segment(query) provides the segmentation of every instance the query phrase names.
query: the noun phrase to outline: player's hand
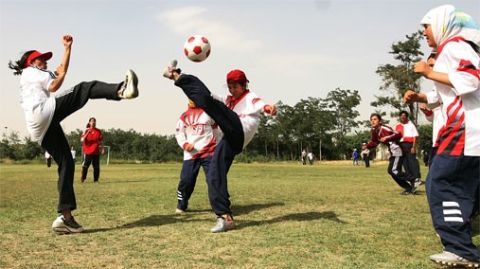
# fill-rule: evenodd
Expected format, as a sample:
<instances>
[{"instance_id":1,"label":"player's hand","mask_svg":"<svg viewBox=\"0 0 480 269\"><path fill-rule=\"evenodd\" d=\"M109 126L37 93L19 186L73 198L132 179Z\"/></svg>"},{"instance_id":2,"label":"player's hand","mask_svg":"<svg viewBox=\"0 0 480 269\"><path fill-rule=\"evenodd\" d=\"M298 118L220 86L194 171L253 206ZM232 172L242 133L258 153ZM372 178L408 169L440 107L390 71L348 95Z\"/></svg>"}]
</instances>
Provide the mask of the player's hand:
<instances>
[{"instance_id":1,"label":"player's hand","mask_svg":"<svg viewBox=\"0 0 480 269\"><path fill-rule=\"evenodd\" d=\"M383 143L386 141L386 138L384 137L382 137L378 140Z\"/></svg>"},{"instance_id":2,"label":"player's hand","mask_svg":"<svg viewBox=\"0 0 480 269\"><path fill-rule=\"evenodd\" d=\"M194 150L194 145L189 143L186 143L183 147L185 151L189 152L193 150Z\"/></svg>"},{"instance_id":3,"label":"player's hand","mask_svg":"<svg viewBox=\"0 0 480 269\"><path fill-rule=\"evenodd\" d=\"M73 42L73 38L72 36L67 34L63 36L63 43L64 47L69 48L70 48Z\"/></svg>"},{"instance_id":4,"label":"player's hand","mask_svg":"<svg viewBox=\"0 0 480 269\"><path fill-rule=\"evenodd\" d=\"M420 62L415 63L414 70L415 73L418 73L426 77L429 75L432 70L432 68L428 63L424 61L420 61Z\"/></svg>"},{"instance_id":5,"label":"player's hand","mask_svg":"<svg viewBox=\"0 0 480 269\"><path fill-rule=\"evenodd\" d=\"M427 114L431 112L433 111L427 107L429 106L425 105L427 104L422 103L419 105L419 109L424 113Z\"/></svg>"},{"instance_id":6,"label":"player's hand","mask_svg":"<svg viewBox=\"0 0 480 269\"><path fill-rule=\"evenodd\" d=\"M411 154L416 154L416 149L417 148L413 147L411 149Z\"/></svg>"},{"instance_id":7,"label":"player's hand","mask_svg":"<svg viewBox=\"0 0 480 269\"><path fill-rule=\"evenodd\" d=\"M407 90L404 95L403 98L403 99L405 103L409 103L413 102L415 97L416 97L417 93L416 92L411 90Z\"/></svg>"},{"instance_id":8,"label":"player's hand","mask_svg":"<svg viewBox=\"0 0 480 269\"><path fill-rule=\"evenodd\" d=\"M264 108L264 110L266 113L271 115L274 116L277 114L277 110L276 106L272 105L266 105Z\"/></svg>"}]
</instances>

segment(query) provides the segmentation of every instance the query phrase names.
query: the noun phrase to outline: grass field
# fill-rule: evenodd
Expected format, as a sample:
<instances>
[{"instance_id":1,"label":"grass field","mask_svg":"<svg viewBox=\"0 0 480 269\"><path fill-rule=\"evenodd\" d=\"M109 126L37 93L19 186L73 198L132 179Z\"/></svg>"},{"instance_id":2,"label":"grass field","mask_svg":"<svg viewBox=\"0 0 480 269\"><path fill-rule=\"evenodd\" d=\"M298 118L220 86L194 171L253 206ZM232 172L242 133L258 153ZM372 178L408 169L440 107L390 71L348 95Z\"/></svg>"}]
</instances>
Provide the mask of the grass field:
<instances>
[{"instance_id":1,"label":"grass field","mask_svg":"<svg viewBox=\"0 0 480 269\"><path fill-rule=\"evenodd\" d=\"M399 188L386 172L386 165L374 163L372 168L352 167L349 162L305 166L295 163L257 164L234 164L229 175L229 187L237 229L223 234L211 234L209 230L215 221L208 202L204 178L201 174L190 204L190 212L185 215L174 215L176 203L176 188L181 164L125 165L103 166L100 184L92 184L91 171L87 182L80 184L78 165L75 186L78 208L75 212L76 219L88 230L82 234L57 236L49 229L56 216L57 193L56 188L56 166L49 169L42 165L19 165L1 164L0 169L0 224L1 230L0 253L0 268L402 268L436 268L427 256L442 251L441 245L432 227L423 185L417 195L401 196ZM473 242L480 245L478 231Z\"/></svg>"}]
</instances>

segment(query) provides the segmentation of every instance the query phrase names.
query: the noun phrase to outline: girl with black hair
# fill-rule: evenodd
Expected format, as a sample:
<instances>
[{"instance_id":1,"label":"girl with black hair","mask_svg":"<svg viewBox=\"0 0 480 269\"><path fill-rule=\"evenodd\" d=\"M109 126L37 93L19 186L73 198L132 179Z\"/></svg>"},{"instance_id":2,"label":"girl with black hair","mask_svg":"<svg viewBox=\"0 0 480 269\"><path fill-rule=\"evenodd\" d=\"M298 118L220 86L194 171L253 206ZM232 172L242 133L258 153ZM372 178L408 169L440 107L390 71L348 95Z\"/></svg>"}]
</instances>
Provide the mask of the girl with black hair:
<instances>
[{"instance_id":1,"label":"girl with black hair","mask_svg":"<svg viewBox=\"0 0 480 269\"><path fill-rule=\"evenodd\" d=\"M138 80L133 70L128 70L124 81L120 83L110 84L98 81L82 82L60 95L54 96L50 94L56 92L61 86L68 70L73 39L71 35L64 35L62 39L64 47L64 54L61 62L55 72L47 71L47 62L52 56L52 52L42 53L35 50L25 52L19 61L9 62L9 68L14 70L14 75L20 75L20 102L25 114L27 128L33 140L39 142L43 148L49 152L58 165L58 172L59 176L58 183L59 200L57 210L60 215L52 224L53 231L60 234L83 232L83 227L76 222L72 215L72 211L76 209L76 200L73 186L74 172L74 163L68 142L60 125L61 121L84 106L89 99L107 99L111 100L130 99L138 96Z\"/></svg>"},{"instance_id":2,"label":"girl with black hair","mask_svg":"<svg viewBox=\"0 0 480 269\"><path fill-rule=\"evenodd\" d=\"M103 135L101 131L96 128L96 119L93 117L91 117L84 132L81 136L80 140L82 144L84 159L82 165L81 180L82 184L86 179L88 170L91 163L93 167L94 183L98 183L100 174L100 158L101 148L102 143L103 139Z\"/></svg>"}]
</instances>

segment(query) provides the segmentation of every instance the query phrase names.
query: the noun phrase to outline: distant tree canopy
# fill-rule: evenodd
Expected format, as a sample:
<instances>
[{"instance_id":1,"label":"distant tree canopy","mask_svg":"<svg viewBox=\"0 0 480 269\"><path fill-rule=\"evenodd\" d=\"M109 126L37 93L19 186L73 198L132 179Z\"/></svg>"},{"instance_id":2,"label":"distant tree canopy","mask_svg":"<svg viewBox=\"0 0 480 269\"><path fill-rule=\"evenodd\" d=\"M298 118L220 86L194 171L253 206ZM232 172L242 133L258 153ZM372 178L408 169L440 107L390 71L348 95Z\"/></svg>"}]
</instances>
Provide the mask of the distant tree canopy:
<instances>
[{"instance_id":1,"label":"distant tree canopy","mask_svg":"<svg viewBox=\"0 0 480 269\"><path fill-rule=\"evenodd\" d=\"M142 161L155 162L178 161L183 159L182 149L177 144L173 135L167 136L152 134L142 134L131 129L127 131L119 129L110 129L106 130L102 130L103 136L103 146L109 146L111 150L111 154L110 158L131 161L139 160ZM81 152L80 136L83 131L78 129L67 135L68 142L79 152Z\"/></svg>"},{"instance_id":2,"label":"distant tree canopy","mask_svg":"<svg viewBox=\"0 0 480 269\"><path fill-rule=\"evenodd\" d=\"M380 87L380 91L384 94L376 96L376 100L370 103L373 107L386 107L394 108L390 116L397 116L401 110L408 110L413 123L417 124L417 110L414 104L406 104L402 101L404 93L409 89L419 92L420 90L419 81L421 76L413 71L414 63L420 60L422 55L424 55L420 49L420 41L422 38L422 31L418 31L406 36L406 40L397 42L392 44L390 54L392 54L394 59L400 62L399 64L395 65L390 64L380 65L375 72L382 77L382 84Z\"/></svg>"},{"instance_id":3,"label":"distant tree canopy","mask_svg":"<svg viewBox=\"0 0 480 269\"><path fill-rule=\"evenodd\" d=\"M298 160L302 149L307 149L315 154L317 158L330 159L345 158L354 146L348 136L352 129L359 126L361 122L357 121L359 114L356 108L359 104L361 99L357 90L345 90L338 88L327 94L326 99L309 97L301 100L292 107L281 102L277 103L279 114L274 118L262 116L258 132L252 141L238 159L247 161L255 159L262 160ZM110 147L110 160L117 160L155 162L176 161L181 161L183 156L182 150L177 144L173 135L166 136L153 134L143 134L133 130L109 129L102 130L104 138L103 144ZM27 139L21 140L16 133L11 133L10 136L4 136L0 144L0 157L16 160L42 158L43 151L38 144ZM81 153L80 137L83 131L78 129L66 135L70 145L79 153Z\"/></svg>"}]
</instances>

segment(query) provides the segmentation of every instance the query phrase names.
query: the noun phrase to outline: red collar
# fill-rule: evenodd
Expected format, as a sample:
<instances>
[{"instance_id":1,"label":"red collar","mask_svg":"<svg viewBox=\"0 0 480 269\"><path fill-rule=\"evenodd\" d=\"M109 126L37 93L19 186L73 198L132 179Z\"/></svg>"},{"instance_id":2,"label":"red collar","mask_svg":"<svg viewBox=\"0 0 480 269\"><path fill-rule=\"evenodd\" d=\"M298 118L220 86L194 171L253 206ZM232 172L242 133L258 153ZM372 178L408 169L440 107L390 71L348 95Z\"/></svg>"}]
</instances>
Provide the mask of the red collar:
<instances>
[{"instance_id":1,"label":"red collar","mask_svg":"<svg viewBox=\"0 0 480 269\"><path fill-rule=\"evenodd\" d=\"M445 41L439 46L437 50L436 59L437 59L440 54L447 43L452 42L457 42L462 41L466 42L466 41L463 37L459 36L455 36Z\"/></svg>"},{"instance_id":2,"label":"red collar","mask_svg":"<svg viewBox=\"0 0 480 269\"><path fill-rule=\"evenodd\" d=\"M249 90L245 90L242 94L242 95L237 98L236 98L233 96L232 95L228 96L227 101L227 106L231 109L233 110L236 105L249 93Z\"/></svg>"}]
</instances>

